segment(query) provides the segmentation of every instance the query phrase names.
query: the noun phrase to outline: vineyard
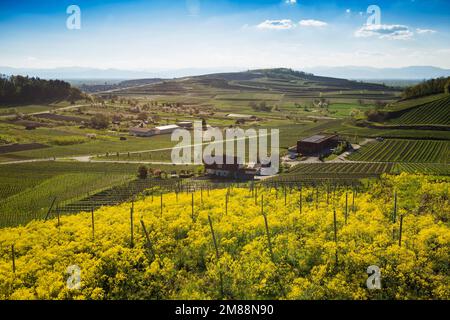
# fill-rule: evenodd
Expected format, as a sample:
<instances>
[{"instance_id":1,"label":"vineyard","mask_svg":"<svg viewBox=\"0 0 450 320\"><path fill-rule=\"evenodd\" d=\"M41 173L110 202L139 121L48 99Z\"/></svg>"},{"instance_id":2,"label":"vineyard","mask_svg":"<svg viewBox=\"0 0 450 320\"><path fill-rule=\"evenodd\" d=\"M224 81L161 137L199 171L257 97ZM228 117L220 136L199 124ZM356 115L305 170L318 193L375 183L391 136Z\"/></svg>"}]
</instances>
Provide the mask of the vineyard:
<instances>
[{"instance_id":1,"label":"vineyard","mask_svg":"<svg viewBox=\"0 0 450 320\"><path fill-rule=\"evenodd\" d=\"M450 96L448 96L425 104L407 111L397 118L388 121L393 124L410 125L443 125L450 126Z\"/></svg>"},{"instance_id":2,"label":"vineyard","mask_svg":"<svg viewBox=\"0 0 450 320\"><path fill-rule=\"evenodd\" d=\"M450 164L428 164L406 163L396 163L392 171L391 172L396 174L400 174L401 172L412 173L422 173L426 174L445 175L450 175Z\"/></svg>"},{"instance_id":3,"label":"vineyard","mask_svg":"<svg viewBox=\"0 0 450 320\"><path fill-rule=\"evenodd\" d=\"M133 178L137 169L137 165L96 164L63 162L37 162L12 165L3 165L0 174L0 227L11 226L27 223L34 219L44 219L53 202L74 201L84 198L89 194L96 193L116 185L124 184Z\"/></svg>"},{"instance_id":4,"label":"vineyard","mask_svg":"<svg viewBox=\"0 0 450 320\"><path fill-rule=\"evenodd\" d=\"M300 188L236 188L167 194L113 207L104 207L94 212L55 218L45 222L33 222L24 227L4 229L0 234L0 299L450 299L449 253L450 239L448 189L449 179L402 174L397 176L388 176L359 190L340 187L330 190L306 187ZM367 268L372 265L380 266L382 278L382 290L366 290ZM66 286L69 265L81 269L80 287L76 288Z\"/></svg>"},{"instance_id":5,"label":"vineyard","mask_svg":"<svg viewBox=\"0 0 450 320\"><path fill-rule=\"evenodd\" d=\"M345 180L353 181L364 178L374 178L379 176L384 173L390 173L393 167L393 164L385 163L353 163L350 162L346 163L311 163L299 164L288 170L288 172L276 177L270 179L270 181L283 181L287 182L304 181L330 180L334 181Z\"/></svg>"},{"instance_id":6,"label":"vineyard","mask_svg":"<svg viewBox=\"0 0 450 320\"><path fill-rule=\"evenodd\" d=\"M50 208L51 208L53 201L66 200L74 200L84 198L90 192L110 187L111 185L122 184L130 180L130 176L126 175L110 174L106 175L97 173L88 173L86 174L65 174L50 178L32 188L26 189L22 191L3 199L0 204L0 212L2 213L0 219L0 226L11 226L26 223L34 219L43 219Z\"/></svg>"},{"instance_id":7,"label":"vineyard","mask_svg":"<svg viewBox=\"0 0 450 320\"><path fill-rule=\"evenodd\" d=\"M362 146L361 149L354 153L348 158L349 160L360 161L391 162L403 162L426 163L448 163L450 142L444 141L416 140L387 139L381 142L375 142Z\"/></svg>"}]
</instances>

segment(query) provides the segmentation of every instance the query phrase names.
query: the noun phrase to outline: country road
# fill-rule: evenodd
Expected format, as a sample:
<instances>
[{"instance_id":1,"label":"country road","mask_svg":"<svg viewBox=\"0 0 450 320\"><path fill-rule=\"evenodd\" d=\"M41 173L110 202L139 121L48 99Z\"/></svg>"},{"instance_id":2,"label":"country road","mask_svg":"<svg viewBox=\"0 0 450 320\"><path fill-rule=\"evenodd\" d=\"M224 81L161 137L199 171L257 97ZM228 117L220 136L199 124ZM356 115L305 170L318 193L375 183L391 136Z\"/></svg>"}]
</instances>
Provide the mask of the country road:
<instances>
[{"instance_id":1,"label":"country road","mask_svg":"<svg viewBox=\"0 0 450 320\"><path fill-rule=\"evenodd\" d=\"M81 104L83 105L73 105L65 107L56 108L54 109L36 112L30 113L25 114L28 116L30 116L44 114L48 114L55 111L60 111L69 110L81 107L86 106L86 104ZM0 115L0 118L5 118L3 119L12 118L16 115L12 114L8 114L6 115Z\"/></svg>"},{"instance_id":2,"label":"country road","mask_svg":"<svg viewBox=\"0 0 450 320\"><path fill-rule=\"evenodd\" d=\"M57 161L67 161L74 160L80 162L112 163L131 163L154 164L156 165L161 164L172 164L174 163L168 162L163 162L155 161L157 162L147 161L124 161L116 160L118 161L102 160L91 160L98 155L96 154L87 155L67 156L63 157L35 159L19 160L10 161L4 162L0 162L0 165L12 164L29 163L34 162ZM206 142L198 143L185 146L178 146L162 148L135 151L125 152L121 152L117 154L121 155L136 154L145 153L156 152L181 149L207 145L212 142L208 141ZM223 143L229 141L239 141L257 137L252 135L251 137L246 137L235 139L230 140L226 140L212 141L218 143ZM258 136L258 137L269 136L269 134ZM175 165L187 165L185 164L174 164Z\"/></svg>"}]
</instances>

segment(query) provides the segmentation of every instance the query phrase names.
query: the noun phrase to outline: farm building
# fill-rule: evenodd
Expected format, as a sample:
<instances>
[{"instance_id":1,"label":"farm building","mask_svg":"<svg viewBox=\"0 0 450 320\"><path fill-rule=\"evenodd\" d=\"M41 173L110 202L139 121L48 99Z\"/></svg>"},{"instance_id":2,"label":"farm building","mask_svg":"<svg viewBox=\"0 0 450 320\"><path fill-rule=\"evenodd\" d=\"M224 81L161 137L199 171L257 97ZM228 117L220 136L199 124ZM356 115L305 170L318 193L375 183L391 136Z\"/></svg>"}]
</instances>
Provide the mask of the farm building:
<instances>
[{"instance_id":1,"label":"farm building","mask_svg":"<svg viewBox=\"0 0 450 320\"><path fill-rule=\"evenodd\" d=\"M315 135L304 139L297 142L297 153L305 155L318 155L326 153L331 149L337 147L339 144L339 135Z\"/></svg>"},{"instance_id":2,"label":"farm building","mask_svg":"<svg viewBox=\"0 0 450 320\"><path fill-rule=\"evenodd\" d=\"M253 180L256 174L257 174L257 170L253 168L249 168L243 164L239 164L240 160L236 157L233 158L225 156L223 158L223 164L219 164L215 163L211 164L206 163L204 164L207 175L220 178L225 178L241 180Z\"/></svg>"},{"instance_id":3,"label":"farm building","mask_svg":"<svg viewBox=\"0 0 450 320\"><path fill-rule=\"evenodd\" d=\"M141 137L148 137L156 135L167 134L171 133L175 130L181 128L177 125L165 125L167 126L163 126L152 128L147 128L140 126L131 128L130 131L130 135Z\"/></svg>"},{"instance_id":4,"label":"farm building","mask_svg":"<svg viewBox=\"0 0 450 320\"><path fill-rule=\"evenodd\" d=\"M257 120L257 117L253 115L239 114L228 114L227 116L228 118L237 119L248 120L246 121L253 120Z\"/></svg>"},{"instance_id":5,"label":"farm building","mask_svg":"<svg viewBox=\"0 0 450 320\"><path fill-rule=\"evenodd\" d=\"M193 128L193 122L187 121L181 121L183 122L178 122L177 125L182 128L189 129Z\"/></svg>"},{"instance_id":6,"label":"farm building","mask_svg":"<svg viewBox=\"0 0 450 320\"><path fill-rule=\"evenodd\" d=\"M155 134L167 134L171 133L176 130L181 128L177 125L167 125L165 126L161 126L153 128Z\"/></svg>"},{"instance_id":7,"label":"farm building","mask_svg":"<svg viewBox=\"0 0 450 320\"><path fill-rule=\"evenodd\" d=\"M148 137L152 136L156 134L154 129L148 128L138 127L137 127L130 128L130 132L129 130L130 135L140 137Z\"/></svg>"}]
</instances>

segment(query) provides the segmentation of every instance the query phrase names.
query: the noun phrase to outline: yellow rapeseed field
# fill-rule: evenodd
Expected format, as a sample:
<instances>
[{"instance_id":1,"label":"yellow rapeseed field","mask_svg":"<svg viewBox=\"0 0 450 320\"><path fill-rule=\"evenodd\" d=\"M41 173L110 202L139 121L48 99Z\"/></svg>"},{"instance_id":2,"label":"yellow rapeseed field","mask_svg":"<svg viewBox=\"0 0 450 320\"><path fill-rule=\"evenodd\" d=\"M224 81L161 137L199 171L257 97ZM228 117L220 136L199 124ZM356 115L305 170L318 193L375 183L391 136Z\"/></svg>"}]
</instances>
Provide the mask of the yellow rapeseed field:
<instances>
[{"instance_id":1,"label":"yellow rapeseed field","mask_svg":"<svg viewBox=\"0 0 450 320\"><path fill-rule=\"evenodd\" d=\"M164 194L162 213L159 196L140 199L133 204L133 234L131 230L131 203L100 209L94 212L94 229L91 212L68 216L46 221L34 221L25 226L0 230L0 299L450 299L450 210L447 178L403 174L396 176L386 176L356 194L353 208L353 191L342 187L329 194L321 188L317 203L315 188L287 190L286 201L283 189L267 189L261 187L256 190L237 188L195 192L192 211L192 193ZM368 276L367 267L377 265L381 272L381 290L368 290L366 283ZM73 274L67 272L70 265L78 268L80 282L73 282ZM394 215L394 191L398 194L397 209Z\"/></svg>"}]
</instances>

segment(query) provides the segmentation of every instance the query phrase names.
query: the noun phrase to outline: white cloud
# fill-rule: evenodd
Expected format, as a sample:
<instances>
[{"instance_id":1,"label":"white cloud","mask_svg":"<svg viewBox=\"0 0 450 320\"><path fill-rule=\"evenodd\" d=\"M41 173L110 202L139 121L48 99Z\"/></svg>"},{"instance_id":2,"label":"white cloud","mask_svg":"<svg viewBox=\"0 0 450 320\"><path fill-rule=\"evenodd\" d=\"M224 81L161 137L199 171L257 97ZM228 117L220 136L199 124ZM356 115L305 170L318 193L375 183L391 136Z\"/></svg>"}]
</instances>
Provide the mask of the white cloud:
<instances>
[{"instance_id":1,"label":"white cloud","mask_svg":"<svg viewBox=\"0 0 450 320\"><path fill-rule=\"evenodd\" d=\"M436 31L431 29L423 29L417 28L416 30L418 34L431 34L436 33Z\"/></svg>"},{"instance_id":2,"label":"white cloud","mask_svg":"<svg viewBox=\"0 0 450 320\"><path fill-rule=\"evenodd\" d=\"M294 28L294 26L293 22L289 19L283 19L281 20L267 20L257 25L257 28L262 29L281 30L286 30Z\"/></svg>"},{"instance_id":3,"label":"white cloud","mask_svg":"<svg viewBox=\"0 0 450 320\"><path fill-rule=\"evenodd\" d=\"M300 26L309 27L324 27L328 25L327 23L322 21L310 19L306 20L301 20L299 23Z\"/></svg>"},{"instance_id":4,"label":"white cloud","mask_svg":"<svg viewBox=\"0 0 450 320\"><path fill-rule=\"evenodd\" d=\"M346 9L346 13L351 13L351 9Z\"/></svg>"},{"instance_id":5,"label":"white cloud","mask_svg":"<svg viewBox=\"0 0 450 320\"><path fill-rule=\"evenodd\" d=\"M297 0L286 0L285 3L291 5L295 5L297 2Z\"/></svg>"},{"instance_id":6,"label":"white cloud","mask_svg":"<svg viewBox=\"0 0 450 320\"><path fill-rule=\"evenodd\" d=\"M403 25L392 25L374 24L369 25L364 25L354 33L356 37L371 37L375 36L381 39L399 39L403 40L412 38L414 34L407 26Z\"/></svg>"}]
</instances>

